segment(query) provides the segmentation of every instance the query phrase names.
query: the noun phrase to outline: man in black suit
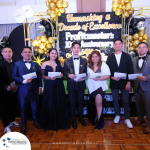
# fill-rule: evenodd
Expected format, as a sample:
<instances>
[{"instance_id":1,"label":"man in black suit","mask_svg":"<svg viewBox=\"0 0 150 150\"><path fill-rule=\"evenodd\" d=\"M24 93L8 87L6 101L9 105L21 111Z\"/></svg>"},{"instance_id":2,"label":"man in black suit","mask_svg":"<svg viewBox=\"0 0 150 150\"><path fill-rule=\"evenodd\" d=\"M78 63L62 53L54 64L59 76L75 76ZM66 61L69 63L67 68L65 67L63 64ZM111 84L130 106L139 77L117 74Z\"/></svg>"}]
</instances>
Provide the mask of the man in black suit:
<instances>
[{"instance_id":1,"label":"man in black suit","mask_svg":"<svg viewBox=\"0 0 150 150\"><path fill-rule=\"evenodd\" d=\"M37 91L40 95L41 91L42 83L40 69L39 65L31 60L32 54L31 47L27 46L26 45L23 49L21 54L23 58L23 60L16 62L12 73L12 77L18 84L18 97L20 105L21 124L22 125L21 129L21 133L24 134L26 133L27 116L27 112L29 104L29 103L31 104L33 121L35 123L33 123L36 128L39 129L41 128L38 122L37 123L36 112L36 107ZM33 79L29 78L30 79L24 79L23 76L24 75L31 73L32 73L35 72L37 76L38 77Z\"/></svg>"},{"instance_id":2,"label":"man in black suit","mask_svg":"<svg viewBox=\"0 0 150 150\"><path fill-rule=\"evenodd\" d=\"M0 97L1 95L0 101L1 99L0 104L2 112L2 121L4 128L4 132L5 134L11 132L10 127L11 126L15 127L19 127L19 125L16 121L15 123L15 117L17 97L16 90L17 90L17 86L15 83L13 87L11 83L14 81L11 77L12 73L12 72L14 65L14 60L12 58L13 53L11 48L9 47L4 47L2 50L2 54L3 58L1 59L0 60Z\"/></svg>"},{"instance_id":3,"label":"man in black suit","mask_svg":"<svg viewBox=\"0 0 150 150\"><path fill-rule=\"evenodd\" d=\"M130 113L129 96L129 92L131 85L130 81L128 79L128 74L132 74L133 72L133 67L131 58L129 54L123 52L122 50L123 46L123 42L122 39L116 39L114 42L113 49L114 47L115 52L109 56L107 60L107 64L109 67L111 72L110 85L111 90L113 98L113 104L115 112L116 117L115 115L114 123L119 123L120 118L119 105L118 101L119 93L119 89L121 92L122 99L124 110L125 120L124 122L127 126L129 128L133 128L133 126L130 120ZM114 74L115 72L126 73L127 75L126 79L120 79L119 77L115 78L114 79Z\"/></svg>"},{"instance_id":4,"label":"man in black suit","mask_svg":"<svg viewBox=\"0 0 150 150\"><path fill-rule=\"evenodd\" d=\"M77 129L76 117L75 110L76 101L76 97L77 95L78 103L78 108L79 122L84 126L86 126L86 123L83 118L83 102L84 92L86 88L85 80L83 79L79 79L77 82L73 80L75 79L77 74L86 73L87 73L87 60L78 55L81 49L81 44L77 42L73 42L72 45L71 50L73 53L73 57L68 58L65 60L64 67L64 74L67 78L67 87L69 99L70 107L70 111L72 122L72 127L75 129Z\"/></svg>"}]
</instances>

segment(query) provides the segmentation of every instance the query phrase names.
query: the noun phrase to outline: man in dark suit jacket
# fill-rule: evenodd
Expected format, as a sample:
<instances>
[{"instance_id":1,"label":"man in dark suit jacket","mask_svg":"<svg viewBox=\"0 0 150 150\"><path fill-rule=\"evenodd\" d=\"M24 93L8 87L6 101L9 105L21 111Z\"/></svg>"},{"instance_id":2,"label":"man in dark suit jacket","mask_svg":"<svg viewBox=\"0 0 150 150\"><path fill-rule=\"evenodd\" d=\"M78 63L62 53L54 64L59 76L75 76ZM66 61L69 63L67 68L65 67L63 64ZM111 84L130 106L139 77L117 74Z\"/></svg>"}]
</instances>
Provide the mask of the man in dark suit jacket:
<instances>
[{"instance_id":1,"label":"man in dark suit jacket","mask_svg":"<svg viewBox=\"0 0 150 150\"><path fill-rule=\"evenodd\" d=\"M72 48L71 49L73 53L73 57L71 57L65 60L64 67L64 74L67 78L67 87L69 99L70 107L70 111L72 122L72 127L75 129L77 129L76 117L75 110L76 101L76 97L77 95L78 103L78 108L79 122L84 126L86 126L86 123L83 118L83 102L84 92L86 88L85 80L83 79L79 79L77 82L73 80L75 79L77 74L86 73L87 73L87 61L86 59L79 56L79 53L81 49L81 44L77 42L73 42L72 44Z\"/></svg>"},{"instance_id":2,"label":"man in dark suit jacket","mask_svg":"<svg viewBox=\"0 0 150 150\"><path fill-rule=\"evenodd\" d=\"M4 128L4 133L6 133L11 132L10 127L10 126L19 127L19 124L16 122L15 121L16 104L17 100L17 95L15 91L17 90L17 85L13 86L11 84L14 80L11 78L12 72L14 65L14 60L12 59L12 55L13 53L10 47L4 47L2 50L2 54L3 58L1 59L0 60L0 96L1 96L0 100L0 104L2 112L2 121Z\"/></svg>"},{"instance_id":3,"label":"man in dark suit jacket","mask_svg":"<svg viewBox=\"0 0 150 150\"><path fill-rule=\"evenodd\" d=\"M130 55L126 53L122 52L123 45L123 41L120 39L116 39L114 42L113 49L114 47L115 52L108 57L107 61L107 65L109 66L111 73L110 83L110 87L112 92L113 100L113 104L115 112L116 117L115 115L114 123L119 123L120 118L119 105L118 101L119 93L119 89L121 92L122 99L124 110L125 120L124 122L127 126L129 128L133 128L133 126L131 122L130 121L130 113L129 98L129 94L130 86L131 88L130 82L128 79L128 74L132 74L133 73L133 69L132 62ZM114 74L115 72L126 73L127 75L126 79L120 79L119 77L115 78L114 79Z\"/></svg>"},{"instance_id":4,"label":"man in dark suit jacket","mask_svg":"<svg viewBox=\"0 0 150 150\"><path fill-rule=\"evenodd\" d=\"M21 124L22 125L21 132L23 134L27 133L26 132L27 116L27 109L30 102L31 104L33 121L35 127L39 129L41 128L38 122L37 123L36 112L36 107L37 91L40 95L41 91L42 83L41 79L40 68L38 64L32 61L31 62L32 53L31 48L27 46L26 45L23 49L21 54L23 58L23 60L16 62L12 73L12 77L18 84L18 97L20 105ZM37 78L33 79L30 78L25 80L22 76L34 72L35 72L37 76Z\"/></svg>"},{"instance_id":5,"label":"man in dark suit jacket","mask_svg":"<svg viewBox=\"0 0 150 150\"><path fill-rule=\"evenodd\" d=\"M150 55L147 55L148 50L148 46L147 43L142 42L140 43L139 43L137 51L138 51L139 55L139 56L133 58L133 73L142 73L142 76L138 77L138 79L133 81L134 85L133 88L134 88L136 104L138 113L138 118L134 123L134 125L139 125L143 123L145 123L144 116L145 116L144 111L145 109L147 123L147 127L143 131L145 134L150 133L150 98Z\"/></svg>"}]
</instances>

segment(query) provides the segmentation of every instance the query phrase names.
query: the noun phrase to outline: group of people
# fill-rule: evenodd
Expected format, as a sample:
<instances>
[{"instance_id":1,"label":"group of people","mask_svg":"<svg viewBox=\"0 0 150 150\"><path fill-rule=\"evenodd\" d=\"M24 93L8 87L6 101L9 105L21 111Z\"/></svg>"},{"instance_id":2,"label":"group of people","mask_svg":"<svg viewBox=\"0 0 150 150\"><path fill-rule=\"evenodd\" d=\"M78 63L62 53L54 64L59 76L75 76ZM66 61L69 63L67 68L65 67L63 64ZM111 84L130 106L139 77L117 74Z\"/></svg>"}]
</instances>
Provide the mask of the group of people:
<instances>
[{"instance_id":1,"label":"group of people","mask_svg":"<svg viewBox=\"0 0 150 150\"><path fill-rule=\"evenodd\" d=\"M147 43L141 42L138 46L138 50L139 55L131 60L130 55L122 51L123 47L123 41L120 39L115 39L113 47L115 52L109 56L106 62L103 62L99 51L96 50L91 53L87 60L79 55L81 48L81 44L78 42L73 42L71 49L73 56L65 60L63 65L58 59L58 54L55 48L49 49L49 54L50 60L44 62L40 69L39 65L31 60L32 54L31 48L27 46L23 48L21 53L23 60L16 62L12 59L12 50L8 47L3 48L2 53L3 57L0 61L0 92L2 97L0 105L2 109L2 120L4 127L4 132L6 133L11 132L10 126L19 127L19 124L15 120L15 118L16 90L20 108L21 124L21 133L26 135L27 114L29 103L31 104L33 121L34 126L38 129L42 128L45 130L50 130L69 129L71 124L74 129L77 129L76 115L75 108L77 98L78 106L78 121L84 126L86 126L86 122L83 118L83 102L84 92L86 88L85 78L79 78L78 80L74 80L78 74L86 73L87 77L87 84L90 96L89 120L92 124L96 124L95 129L98 130L103 128L105 124L103 114L103 100L105 92L108 88L107 81L110 77L110 86L112 94L115 113L114 124L119 123L120 117L118 98L120 90L124 109L124 122L128 128L133 128L130 118L129 91L130 91L132 82L128 78L128 74L141 73L143 75L133 82L133 87L135 94L136 104L138 112L138 118L134 123L134 125L139 125L145 122L144 117L146 112L146 118L147 126L144 130L144 133L150 133L150 110L148 109L150 101L149 102L150 90L150 55L147 55L148 49ZM44 81L44 87L42 104L39 118L37 118L36 113L37 94L41 94L42 82L42 78ZM67 77L67 87L69 100L70 116L68 109L63 81L63 76ZM37 77L32 79L24 79L23 75L36 72ZM126 73L127 75L126 79L122 79L118 77L114 77L114 72ZM60 78L49 77L50 72L61 72ZM95 73L101 73L101 78L90 78L90 75ZM95 107L97 114L94 113ZM11 84L15 82L15 84Z\"/></svg>"}]
</instances>

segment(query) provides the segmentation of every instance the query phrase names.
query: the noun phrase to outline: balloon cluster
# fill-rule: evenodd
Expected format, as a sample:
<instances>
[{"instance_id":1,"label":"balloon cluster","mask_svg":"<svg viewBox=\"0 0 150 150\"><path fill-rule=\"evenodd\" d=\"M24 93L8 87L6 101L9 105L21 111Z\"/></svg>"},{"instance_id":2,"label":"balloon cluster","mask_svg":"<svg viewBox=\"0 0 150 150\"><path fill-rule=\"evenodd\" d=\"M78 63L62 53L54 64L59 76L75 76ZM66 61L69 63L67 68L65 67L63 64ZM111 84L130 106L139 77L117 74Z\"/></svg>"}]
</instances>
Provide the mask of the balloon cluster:
<instances>
[{"instance_id":1,"label":"balloon cluster","mask_svg":"<svg viewBox=\"0 0 150 150\"><path fill-rule=\"evenodd\" d=\"M54 22L53 24L52 22L49 18L48 20L52 23L50 24L49 22L43 19L43 20L40 21L40 25L41 24L38 28L38 32L44 34L42 33L46 34L47 38L52 36L52 29L51 24L52 24L54 28L54 30L56 30L56 26Z\"/></svg>"},{"instance_id":2,"label":"balloon cluster","mask_svg":"<svg viewBox=\"0 0 150 150\"><path fill-rule=\"evenodd\" d=\"M48 14L49 15L51 20L54 21L56 20L56 16L61 16L62 13L65 13L65 8L69 7L68 6L68 2L67 1L59 0L46 0L46 6L50 8L47 10Z\"/></svg>"},{"instance_id":3,"label":"balloon cluster","mask_svg":"<svg viewBox=\"0 0 150 150\"><path fill-rule=\"evenodd\" d=\"M41 55L45 54L46 56L48 53L49 49L53 47L52 43L53 45L53 37L48 37L48 39L46 35L41 35L43 36L38 36L37 35L36 40L32 41L31 44L34 48L34 55L39 55L37 54Z\"/></svg>"},{"instance_id":4,"label":"balloon cluster","mask_svg":"<svg viewBox=\"0 0 150 150\"><path fill-rule=\"evenodd\" d=\"M123 17L127 18L134 13L134 9L132 7L131 1L133 0L113 0L112 3L112 11L115 12L116 15L119 16L120 16L122 13ZM125 8L125 12L124 14L124 10Z\"/></svg>"},{"instance_id":5,"label":"balloon cluster","mask_svg":"<svg viewBox=\"0 0 150 150\"><path fill-rule=\"evenodd\" d=\"M139 32L134 34L133 36L131 35L129 35L129 51L132 51L137 50L138 45L140 42L144 42L148 44L149 39L148 34L145 33L145 30L140 30Z\"/></svg>"},{"instance_id":6,"label":"balloon cluster","mask_svg":"<svg viewBox=\"0 0 150 150\"><path fill-rule=\"evenodd\" d=\"M6 36L4 36L0 42L0 51L3 47L10 46L10 42L8 37Z\"/></svg>"}]
</instances>

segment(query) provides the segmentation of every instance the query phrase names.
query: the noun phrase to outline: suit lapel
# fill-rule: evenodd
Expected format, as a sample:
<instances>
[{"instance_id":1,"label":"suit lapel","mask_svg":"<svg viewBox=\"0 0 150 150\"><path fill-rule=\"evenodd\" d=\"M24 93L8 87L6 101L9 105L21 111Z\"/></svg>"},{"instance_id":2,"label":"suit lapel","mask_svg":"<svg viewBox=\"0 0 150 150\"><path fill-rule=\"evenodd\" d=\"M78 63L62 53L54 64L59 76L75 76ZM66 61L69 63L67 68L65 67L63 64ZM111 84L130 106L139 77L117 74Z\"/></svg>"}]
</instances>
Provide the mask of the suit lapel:
<instances>
[{"instance_id":1,"label":"suit lapel","mask_svg":"<svg viewBox=\"0 0 150 150\"><path fill-rule=\"evenodd\" d=\"M144 69L148 56L146 54L146 58L143 62L142 66L140 70L142 73L143 68Z\"/></svg>"},{"instance_id":2,"label":"suit lapel","mask_svg":"<svg viewBox=\"0 0 150 150\"><path fill-rule=\"evenodd\" d=\"M83 73L81 72L81 68L83 63L83 61L82 57L80 57L79 68L79 74Z\"/></svg>"},{"instance_id":3,"label":"suit lapel","mask_svg":"<svg viewBox=\"0 0 150 150\"><path fill-rule=\"evenodd\" d=\"M26 66L24 61L22 59L21 64L23 71L24 74L28 74L28 70Z\"/></svg>"},{"instance_id":4,"label":"suit lapel","mask_svg":"<svg viewBox=\"0 0 150 150\"><path fill-rule=\"evenodd\" d=\"M71 57L70 60L71 67L73 70L73 74L75 74L74 65L73 61L73 57Z\"/></svg>"}]
</instances>

